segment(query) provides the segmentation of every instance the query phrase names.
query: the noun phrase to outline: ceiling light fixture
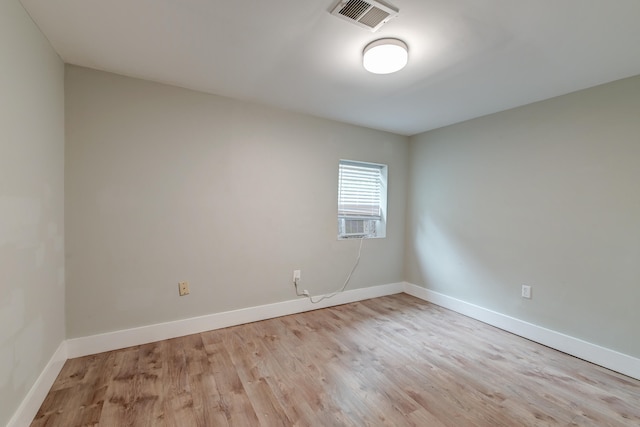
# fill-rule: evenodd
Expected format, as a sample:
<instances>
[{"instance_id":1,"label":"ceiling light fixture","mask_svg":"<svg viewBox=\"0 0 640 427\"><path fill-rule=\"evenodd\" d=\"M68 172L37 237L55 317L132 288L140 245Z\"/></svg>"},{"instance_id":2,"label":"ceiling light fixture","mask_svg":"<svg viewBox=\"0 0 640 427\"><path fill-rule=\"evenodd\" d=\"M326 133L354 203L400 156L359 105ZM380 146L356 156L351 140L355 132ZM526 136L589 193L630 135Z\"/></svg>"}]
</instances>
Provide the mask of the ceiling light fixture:
<instances>
[{"instance_id":1,"label":"ceiling light fixture","mask_svg":"<svg viewBox=\"0 0 640 427\"><path fill-rule=\"evenodd\" d=\"M397 72L406 66L408 59L408 47L403 41L391 38L375 40L366 46L363 53L363 65L366 70L372 73L379 74L387 74Z\"/></svg>"}]
</instances>

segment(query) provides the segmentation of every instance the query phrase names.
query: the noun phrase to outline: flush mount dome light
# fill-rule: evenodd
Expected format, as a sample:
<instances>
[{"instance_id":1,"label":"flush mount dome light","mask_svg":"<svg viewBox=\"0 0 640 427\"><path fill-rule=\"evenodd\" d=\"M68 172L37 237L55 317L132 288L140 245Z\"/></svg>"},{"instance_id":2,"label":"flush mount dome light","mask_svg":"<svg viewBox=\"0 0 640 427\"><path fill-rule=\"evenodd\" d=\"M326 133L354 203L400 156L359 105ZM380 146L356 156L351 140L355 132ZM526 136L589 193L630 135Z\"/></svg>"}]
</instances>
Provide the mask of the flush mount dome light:
<instances>
[{"instance_id":1,"label":"flush mount dome light","mask_svg":"<svg viewBox=\"0 0 640 427\"><path fill-rule=\"evenodd\" d=\"M366 70L372 73L379 74L387 74L399 71L406 66L408 59L408 49L406 44L400 40L389 38L375 40L366 46L363 53L363 65Z\"/></svg>"}]
</instances>

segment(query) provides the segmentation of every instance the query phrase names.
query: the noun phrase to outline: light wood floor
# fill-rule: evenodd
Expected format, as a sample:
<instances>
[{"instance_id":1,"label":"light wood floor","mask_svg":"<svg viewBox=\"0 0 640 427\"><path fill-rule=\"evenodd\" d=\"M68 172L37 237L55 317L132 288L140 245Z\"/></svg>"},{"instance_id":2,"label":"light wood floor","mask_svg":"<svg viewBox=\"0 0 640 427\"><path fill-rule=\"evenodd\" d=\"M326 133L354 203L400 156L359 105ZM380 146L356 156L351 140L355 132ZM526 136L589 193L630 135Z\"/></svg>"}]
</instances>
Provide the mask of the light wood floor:
<instances>
[{"instance_id":1,"label":"light wood floor","mask_svg":"<svg viewBox=\"0 0 640 427\"><path fill-rule=\"evenodd\" d=\"M640 381L601 368L404 294L400 294L120 350L68 360L31 426L293 426L599 426L640 426Z\"/></svg>"}]
</instances>

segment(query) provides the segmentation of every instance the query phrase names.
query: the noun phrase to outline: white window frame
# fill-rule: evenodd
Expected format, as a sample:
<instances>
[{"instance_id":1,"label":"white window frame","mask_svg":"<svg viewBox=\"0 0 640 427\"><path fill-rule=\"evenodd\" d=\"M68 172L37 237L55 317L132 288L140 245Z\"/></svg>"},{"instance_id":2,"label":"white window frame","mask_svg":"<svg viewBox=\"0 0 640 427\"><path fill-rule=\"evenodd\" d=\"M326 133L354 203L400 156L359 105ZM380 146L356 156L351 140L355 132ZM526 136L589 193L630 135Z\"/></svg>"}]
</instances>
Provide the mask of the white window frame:
<instances>
[{"instance_id":1,"label":"white window frame","mask_svg":"<svg viewBox=\"0 0 640 427\"><path fill-rule=\"evenodd\" d=\"M388 166L383 164L341 159L339 163L338 184L338 239L363 238L386 238L387 206L387 192Z\"/></svg>"}]
</instances>

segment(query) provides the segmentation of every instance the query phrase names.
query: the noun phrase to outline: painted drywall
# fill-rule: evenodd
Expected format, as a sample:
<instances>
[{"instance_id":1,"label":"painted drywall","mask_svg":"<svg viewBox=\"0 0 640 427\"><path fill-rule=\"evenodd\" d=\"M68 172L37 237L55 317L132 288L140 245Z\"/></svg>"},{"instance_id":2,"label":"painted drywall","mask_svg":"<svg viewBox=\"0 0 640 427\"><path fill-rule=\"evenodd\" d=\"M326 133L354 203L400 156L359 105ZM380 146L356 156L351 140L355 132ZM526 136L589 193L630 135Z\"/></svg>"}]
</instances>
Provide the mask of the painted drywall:
<instances>
[{"instance_id":1,"label":"painted drywall","mask_svg":"<svg viewBox=\"0 0 640 427\"><path fill-rule=\"evenodd\" d=\"M408 138L206 94L73 66L66 66L66 177L67 337L71 338L295 299L291 271L302 269L301 288L318 295L341 287L356 258L359 241L337 241L337 196L338 162L342 158L383 163L389 166L388 222L386 238L364 240L361 259L348 289L403 281L404 232ZM191 295L178 297L178 281L189 281Z\"/></svg>"},{"instance_id":2,"label":"painted drywall","mask_svg":"<svg viewBox=\"0 0 640 427\"><path fill-rule=\"evenodd\" d=\"M408 198L406 276L408 281L446 295L640 358L640 311L638 307L640 296L640 77L635 77L414 136L410 141L410 186ZM521 288L524 284L532 286L532 300L520 298Z\"/></svg>"},{"instance_id":3,"label":"painted drywall","mask_svg":"<svg viewBox=\"0 0 640 427\"><path fill-rule=\"evenodd\" d=\"M64 68L62 62L17 0L5 0L0 3L0 130L0 269L2 276L0 283L0 425L6 425L65 336L64 295L64 183Z\"/></svg>"}]
</instances>

